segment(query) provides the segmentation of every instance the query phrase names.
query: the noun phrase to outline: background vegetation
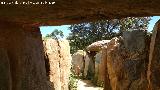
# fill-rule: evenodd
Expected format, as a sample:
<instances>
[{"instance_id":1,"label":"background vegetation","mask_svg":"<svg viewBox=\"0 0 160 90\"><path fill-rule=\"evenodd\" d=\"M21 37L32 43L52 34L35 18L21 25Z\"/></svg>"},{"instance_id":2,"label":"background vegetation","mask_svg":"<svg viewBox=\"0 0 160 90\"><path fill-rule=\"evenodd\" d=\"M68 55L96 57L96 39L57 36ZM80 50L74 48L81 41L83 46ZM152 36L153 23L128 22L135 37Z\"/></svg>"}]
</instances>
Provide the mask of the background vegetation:
<instances>
[{"instance_id":1,"label":"background vegetation","mask_svg":"<svg viewBox=\"0 0 160 90\"><path fill-rule=\"evenodd\" d=\"M102 20L95 22L84 23L78 24L74 24L69 27L69 29L71 32L67 38L70 41L71 51L72 54L78 50L84 50L86 47L87 46L94 42L101 40L107 40L111 39L116 36L120 36L124 31L131 30L147 30L149 22L152 19L149 17L127 17L129 18L118 19L106 20Z\"/></svg>"}]
</instances>

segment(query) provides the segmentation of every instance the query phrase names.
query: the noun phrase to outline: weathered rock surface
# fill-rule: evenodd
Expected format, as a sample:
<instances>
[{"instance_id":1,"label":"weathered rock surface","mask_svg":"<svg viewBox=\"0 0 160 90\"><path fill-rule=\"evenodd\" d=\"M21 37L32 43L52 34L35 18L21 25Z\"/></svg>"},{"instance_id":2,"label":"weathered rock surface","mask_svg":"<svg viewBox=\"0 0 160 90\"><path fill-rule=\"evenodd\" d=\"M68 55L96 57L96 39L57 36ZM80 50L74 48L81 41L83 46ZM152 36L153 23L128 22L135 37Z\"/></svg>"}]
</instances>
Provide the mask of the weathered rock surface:
<instances>
[{"instance_id":1,"label":"weathered rock surface","mask_svg":"<svg viewBox=\"0 0 160 90\"><path fill-rule=\"evenodd\" d=\"M72 55L72 62L73 68L77 75L77 68L81 69L80 70L80 73L83 74L85 66L85 62L84 59L85 61L86 52L82 50L78 50L77 52Z\"/></svg>"},{"instance_id":2,"label":"weathered rock surface","mask_svg":"<svg viewBox=\"0 0 160 90\"><path fill-rule=\"evenodd\" d=\"M21 4L11 5L0 5L0 11L1 9L0 16L0 20L6 20L14 22L26 23L31 24L58 25L74 24L77 23L94 21L98 20L103 19L120 18L130 16L149 16L160 15L160 4L159 6L160 1L158 0L78 0L74 1L70 0L46 0L47 4L41 5L32 5ZM13 2L18 1L18 3L25 1L28 2L27 0L13 0ZM43 0L35 0L31 2L39 2L43 1L44 4L46 2ZM48 5L49 1L51 2L55 2L56 3L52 5ZM11 0L5 0L5 2L9 2Z\"/></svg>"},{"instance_id":3,"label":"weathered rock surface","mask_svg":"<svg viewBox=\"0 0 160 90\"><path fill-rule=\"evenodd\" d=\"M104 47L106 46L108 45L106 45L104 46L103 45L103 50L99 51L95 56L95 75L96 85L99 86L104 86L105 78L106 64L106 58L105 60L106 56L105 57L106 53L105 55L106 50L104 53Z\"/></svg>"},{"instance_id":4,"label":"weathered rock surface","mask_svg":"<svg viewBox=\"0 0 160 90\"><path fill-rule=\"evenodd\" d=\"M135 31L128 31L123 34L123 37L118 38L114 38L108 43L107 48L107 66L110 83L112 90L146 90L148 82L147 81L147 71L146 73L148 63L147 50L147 45L145 37L146 37L146 32L138 30L133 30ZM107 90L107 88L104 89ZM105 87L107 87L106 85Z\"/></svg>"},{"instance_id":5,"label":"weathered rock surface","mask_svg":"<svg viewBox=\"0 0 160 90\"><path fill-rule=\"evenodd\" d=\"M96 54L97 53L92 51L89 53L87 53L89 58L90 58L89 65L88 64L88 69L86 78L92 80L94 79L95 71L95 57L94 57Z\"/></svg>"},{"instance_id":6,"label":"weathered rock surface","mask_svg":"<svg viewBox=\"0 0 160 90\"><path fill-rule=\"evenodd\" d=\"M61 52L60 50L61 56L61 61L60 64L61 62L60 68L61 66L61 90L68 90L68 86L70 74L71 64L72 57L71 59L70 49L69 42L66 40L62 41L59 42L60 46L60 48Z\"/></svg>"},{"instance_id":7,"label":"weathered rock surface","mask_svg":"<svg viewBox=\"0 0 160 90\"><path fill-rule=\"evenodd\" d=\"M6 50L2 48L0 48L0 56L1 58L0 63L1 61L0 66L0 89L3 90L12 90L12 81L10 67L10 63L8 55Z\"/></svg>"},{"instance_id":8,"label":"weathered rock surface","mask_svg":"<svg viewBox=\"0 0 160 90\"><path fill-rule=\"evenodd\" d=\"M158 21L154 27L154 28L151 40L150 47L149 60L148 71L147 75L149 83L149 90L160 90L160 76L159 78L160 72L160 61L159 63L160 59L160 21Z\"/></svg>"},{"instance_id":9,"label":"weathered rock surface","mask_svg":"<svg viewBox=\"0 0 160 90\"><path fill-rule=\"evenodd\" d=\"M55 89L56 90L61 90L61 85L60 76L61 78L60 74L61 76L60 71L60 62L61 58L59 56L59 52L58 54L59 47L57 41L52 39L49 39L43 42L44 44L45 59L46 66L47 76L48 76L50 81L52 82Z\"/></svg>"},{"instance_id":10,"label":"weathered rock surface","mask_svg":"<svg viewBox=\"0 0 160 90\"><path fill-rule=\"evenodd\" d=\"M102 61L102 52L98 52L95 56L95 70L94 81L96 85L100 86L101 81L100 80L99 78L101 73L100 72L102 71L99 71L103 69L100 68L100 64Z\"/></svg>"},{"instance_id":11,"label":"weathered rock surface","mask_svg":"<svg viewBox=\"0 0 160 90\"><path fill-rule=\"evenodd\" d=\"M20 25L13 23L1 23L0 26L1 30L0 31L0 48L4 48L5 51L3 51L3 49L1 54L5 56L1 57L1 63L3 63L3 64L0 70L4 70L4 66L6 71L4 72L5 76L6 77L2 79L5 80L8 80L2 83L4 83L6 82L6 85L10 83L10 76L6 74L10 72L11 74L11 89L8 87L1 90L49 90L47 83L46 76L45 64L43 56L43 45L41 36L40 32L38 28L30 27L24 27ZM10 71L9 69L10 66Z\"/></svg>"},{"instance_id":12,"label":"weathered rock surface","mask_svg":"<svg viewBox=\"0 0 160 90\"><path fill-rule=\"evenodd\" d=\"M95 84L97 84L99 86L103 86L104 85L104 81L105 77L104 79L105 75L105 64L106 66L105 61L107 59L102 58L104 57L104 53L103 55L102 52L103 48L106 48L108 43L111 41L109 40L100 40L102 41L98 41L93 43L87 47L87 51L96 53L94 54L89 54L91 60L94 61L96 61L91 64L96 63L95 64L94 68L95 68L95 73L92 74L96 74L94 76L94 80L93 80ZM93 72L94 70L94 69L92 70ZM93 65L89 65L91 66Z\"/></svg>"},{"instance_id":13,"label":"weathered rock surface","mask_svg":"<svg viewBox=\"0 0 160 90\"><path fill-rule=\"evenodd\" d=\"M45 58L47 74L49 78L49 80L52 82L52 86L53 84L55 90L68 90L69 76L70 75L71 61L70 48L69 44L67 40L62 40L64 41L58 40L59 41L52 39L48 39L43 41L44 44Z\"/></svg>"},{"instance_id":14,"label":"weathered rock surface","mask_svg":"<svg viewBox=\"0 0 160 90\"><path fill-rule=\"evenodd\" d=\"M103 67L101 68L103 72L100 74L102 75L101 79L104 80L104 86L103 84L104 90L112 90L109 76L107 64L107 45L103 47L102 52L102 62L103 66L102 64Z\"/></svg>"},{"instance_id":15,"label":"weathered rock surface","mask_svg":"<svg viewBox=\"0 0 160 90\"><path fill-rule=\"evenodd\" d=\"M84 73L84 78L87 78L88 67L89 65L90 59L88 55L86 53L85 59L84 57L85 62Z\"/></svg>"},{"instance_id":16,"label":"weathered rock surface","mask_svg":"<svg viewBox=\"0 0 160 90\"><path fill-rule=\"evenodd\" d=\"M102 41L98 41L93 43L87 47L87 50L90 51L97 51L97 52L102 50L103 46L106 45L107 45L107 43L111 40L100 40Z\"/></svg>"}]
</instances>

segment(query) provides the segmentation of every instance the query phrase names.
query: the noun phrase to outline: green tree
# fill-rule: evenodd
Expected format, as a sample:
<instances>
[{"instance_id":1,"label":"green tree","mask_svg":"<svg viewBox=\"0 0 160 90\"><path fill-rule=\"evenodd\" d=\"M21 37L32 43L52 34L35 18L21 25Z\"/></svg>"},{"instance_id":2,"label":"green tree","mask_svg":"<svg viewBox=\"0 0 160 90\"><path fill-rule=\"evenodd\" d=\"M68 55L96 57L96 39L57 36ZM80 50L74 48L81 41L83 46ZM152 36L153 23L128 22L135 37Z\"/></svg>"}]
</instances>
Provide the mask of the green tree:
<instances>
[{"instance_id":1,"label":"green tree","mask_svg":"<svg viewBox=\"0 0 160 90\"><path fill-rule=\"evenodd\" d=\"M141 30L147 30L149 22L151 19L150 17L137 17L139 18L131 17L127 17L129 18L124 18L119 21L119 26L120 26L119 30L119 34L122 34L124 31L128 30L132 30L136 29Z\"/></svg>"},{"instance_id":2,"label":"green tree","mask_svg":"<svg viewBox=\"0 0 160 90\"><path fill-rule=\"evenodd\" d=\"M52 38L58 40L58 39L62 39L64 36L63 32L61 30L55 29L51 34L47 34L46 37L47 38Z\"/></svg>"},{"instance_id":3,"label":"green tree","mask_svg":"<svg viewBox=\"0 0 160 90\"><path fill-rule=\"evenodd\" d=\"M147 25L149 24L150 18L151 17L130 17L126 18L120 19L107 20L103 20L95 22L85 23L78 24L74 24L69 27L69 29L71 32L67 38L70 42L71 49L71 53L73 53L77 51L78 50L84 50L86 47L87 46L96 41L103 40L107 40L113 38L113 37L121 35L122 33L123 32L130 29L132 30L136 29L141 30L147 29Z\"/></svg>"}]
</instances>

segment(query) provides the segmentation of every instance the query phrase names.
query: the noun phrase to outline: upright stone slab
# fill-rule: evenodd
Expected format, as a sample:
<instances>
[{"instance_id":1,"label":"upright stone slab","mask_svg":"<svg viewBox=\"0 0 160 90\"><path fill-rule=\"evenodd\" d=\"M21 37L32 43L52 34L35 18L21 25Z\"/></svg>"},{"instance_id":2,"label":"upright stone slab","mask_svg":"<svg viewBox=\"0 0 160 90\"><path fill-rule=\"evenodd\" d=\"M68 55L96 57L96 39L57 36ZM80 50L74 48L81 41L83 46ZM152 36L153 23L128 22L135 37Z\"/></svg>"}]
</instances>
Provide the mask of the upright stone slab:
<instances>
[{"instance_id":1,"label":"upright stone slab","mask_svg":"<svg viewBox=\"0 0 160 90\"><path fill-rule=\"evenodd\" d=\"M75 72L75 74L79 74L77 73L83 74L84 72L85 65L85 61L83 60L85 60L86 52L82 50L78 50L77 52L72 55L72 62L73 68ZM80 72L78 72L77 68L78 69L79 67L80 71L79 69Z\"/></svg>"},{"instance_id":2,"label":"upright stone slab","mask_svg":"<svg viewBox=\"0 0 160 90\"><path fill-rule=\"evenodd\" d=\"M54 87L55 90L61 90L61 85L60 76L61 78L60 73L60 63L61 57L60 59L59 54L58 50L59 52L59 47L57 41L53 39L48 39L43 41L44 46L45 58L46 67L47 71L47 75L49 79L49 80Z\"/></svg>"},{"instance_id":3,"label":"upright stone slab","mask_svg":"<svg viewBox=\"0 0 160 90\"><path fill-rule=\"evenodd\" d=\"M104 84L104 73L103 72L105 71L103 71L105 67L103 62L102 59L103 61L102 55L102 51L98 52L95 56L95 73L94 80L96 85L99 86L103 86Z\"/></svg>"},{"instance_id":4,"label":"upright stone slab","mask_svg":"<svg viewBox=\"0 0 160 90\"><path fill-rule=\"evenodd\" d=\"M149 83L148 88L149 86L149 90L160 90L160 21L158 21L154 27L154 29L152 35L150 46L149 61L148 70L148 74L147 72L148 76L148 79Z\"/></svg>"},{"instance_id":5,"label":"upright stone slab","mask_svg":"<svg viewBox=\"0 0 160 90\"><path fill-rule=\"evenodd\" d=\"M7 52L4 48L0 48L0 90L12 90L12 81L10 67L9 58Z\"/></svg>"},{"instance_id":6,"label":"upright stone slab","mask_svg":"<svg viewBox=\"0 0 160 90\"><path fill-rule=\"evenodd\" d=\"M84 78L87 78L88 67L89 65L90 59L87 53L84 59L85 63L84 72Z\"/></svg>"},{"instance_id":7,"label":"upright stone slab","mask_svg":"<svg viewBox=\"0 0 160 90\"><path fill-rule=\"evenodd\" d=\"M146 40L146 32L141 30L135 30L133 31L128 31L123 34L123 37L118 38L114 38L108 43L107 50L107 66L110 82L110 83L112 90L146 90L148 82L147 81L147 71L146 73L148 63L147 50L148 52Z\"/></svg>"},{"instance_id":8,"label":"upright stone slab","mask_svg":"<svg viewBox=\"0 0 160 90\"><path fill-rule=\"evenodd\" d=\"M87 79L91 79L90 80L94 79L95 73L95 57L94 57L96 54L96 52L92 51L89 53L88 54L88 55L90 59L88 67L87 75Z\"/></svg>"},{"instance_id":9,"label":"upright stone slab","mask_svg":"<svg viewBox=\"0 0 160 90\"><path fill-rule=\"evenodd\" d=\"M49 89L47 84L46 77L45 65L43 55L43 45L41 36L40 31L38 28L36 28L29 26L24 26L20 24L14 23L4 22L0 22L0 48L5 48L7 51L10 64L10 68L12 81L12 90L47 90Z\"/></svg>"},{"instance_id":10,"label":"upright stone slab","mask_svg":"<svg viewBox=\"0 0 160 90\"><path fill-rule=\"evenodd\" d=\"M48 39L43 41L44 45L45 58L47 73L47 75L55 90L68 90L69 76L70 76L71 60L70 49L69 42L66 40L61 40L63 41L59 40L59 41L52 39Z\"/></svg>"},{"instance_id":11,"label":"upright stone slab","mask_svg":"<svg viewBox=\"0 0 160 90\"><path fill-rule=\"evenodd\" d=\"M106 45L105 45L102 50L102 62L103 66L102 64L103 67L101 68L103 72L102 73L102 80L104 80L104 90L112 90L110 81L108 69L107 64L107 50L108 46Z\"/></svg>"},{"instance_id":12,"label":"upright stone slab","mask_svg":"<svg viewBox=\"0 0 160 90\"><path fill-rule=\"evenodd\" d=\"M66 40L62 40L64 41L59 41L60 47L61 59L61 63L60 61L61 65L60 63L61 71L61 90L68 90L68 86L70 74L71 72L70 71L71 67L71 63L72 57L71 59L70 49L69 42Z\"/></svg>"},{"instance_id":13,"label":"upright stone slab","mask_svg":"<svg viewBox=\"0 0 160 90\"><path fill-rule=\"evenodd\" d=\"M106 54L105 48L106 50L107 44L111 41L109 40L100 40L102 41L97 41L88 46L86 49L88 52L92 52L93 53L91 56L89 53L90 59L93 61L91 62L90 60L89 69L88 71L90 70L91 72L90 72L88 72L88 75L89 76L94 76L94 83L95 84L98 86L104 86L105 77L106 63L106 56L105 52ZM93 68L92 64L93 65L94 65L93 63L94 59L95 59L95 65ZM95 53L97 53L99 54L97 54L94 56L94 52ZM95 76L94 73L93 74L92 72L94 72L96 73L95 74ZM95 69L95 71L94 71L94 67L96 68ZM108 83L108 87L110 86ZM95 57L96 58L92 58L94 57ZM92 73L91 75L90 73L91 73Z\"/></svg>"}]
</instances>

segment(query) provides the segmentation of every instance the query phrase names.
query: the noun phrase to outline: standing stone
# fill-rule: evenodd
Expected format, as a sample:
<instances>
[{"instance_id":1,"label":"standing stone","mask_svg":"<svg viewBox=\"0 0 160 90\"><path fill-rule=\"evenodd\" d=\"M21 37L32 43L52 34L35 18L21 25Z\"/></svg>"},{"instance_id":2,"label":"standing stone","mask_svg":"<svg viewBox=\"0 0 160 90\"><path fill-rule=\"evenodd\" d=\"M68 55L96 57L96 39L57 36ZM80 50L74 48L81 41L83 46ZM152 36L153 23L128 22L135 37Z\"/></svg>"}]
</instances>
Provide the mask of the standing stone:
<instances>
[{"instance_id":1,"label":"standing stone","mask_svg":"<svg viewBox=\"0 0 160 90\"><path fill-rule=\"evenodd\" d=\"M101 41L97 41L93 43L91 45L87 46L87 48L86 48L88 52L90 52L90 54L88 54L90 56L90 58L92 61L91 60L89 65L90 70L88 70L88 76L92 75L92 76L94 76L94 79L93 80L95 84L99 86L104 86L105 72L106 69L105 68L106 67L106 59L105 58L104 52L102 52L104 48L106 48L107 47L107 45L110 42L110 40L101 40ZM95 62L95 66L94 67L92 65L94 65ZM95 71L94 71L94 68L95 68ZM89 72L89 71L92 71L92 72ZM97 52L98 54L96 54ZM94 72L93 74L92 72ZM93 77L91 77L92 79ZM92 73L92 74L89 73ZM96 61L94 62L94 61ZM94 54L95 53L95 54ZM103 54L102 53L103 53ZM95 54L96 54L96 55ZM91 67L92 67L92 68ZM94 75L95 74L95 75ZM89 78L90 78L90 77Z\"/></svg>"},{"instance_id":2,"label":"standing stone","mask_svg":"<svg viewBox=\"0 0 160 90\"><path fill-rule=\"evenodd\" d=\"M71 62L70 47L68 41L64 40L63 41L51 39L44 40L44 44L45 58L46 65L47 71L47 75L49 79L52 83L53 86L55 90L68 90L69 76L70 74Z\"/></svg>"},{"instance_id":3,"label":"standing stone","mask_svg":"<svg viewBox=\"0 0 160 90\"><path fill-rule=\"evenodd\" d=\"M101 71L102 76L101 79L104 80L104 90L112 90L109 76L107 64L107 45L105 45L102 50L102 64L104 65L101 65L102 73Z\"/></svg>"},{"instance_id":4,"label":"standing stone","mask_svg":"<svg viewBox=\"0 0 160 90\"><path fill-rule=\"evenodd\" d=\"M61 58L58 56L60 55L58 51L59 49L59 47L57 41L53 39L48 39L43 42L44 46L45 58L46 67L47 75L49 79L49 80L52 84L53 85L55 90L61 90L61 86L60 75L60 64Z\"/></svg>"},{"instance_id":5,"label":"standing stone","mask_svg":"<svg viewBox=\"0 0 160 90\"><path fill-rule=\"evenodd\" d=\"M88 67L87 75L87 79L94 81L92 80L94 80L95 70L95 57L94 57L96 54L96 52L92 51L89 53L88 54L88 55L90 59Z\"/></svg>"},{"instance_id":6,"label":"standing stone","mask_svg":"<svg viewBox=\"0 0 160 90\"><path fill-rule=\"evenodd\" d=\"M61 90L68 90L68 86L70 74L71 64L71 60L70 49L69 42L66 40L62 40L64 41L59 41L60 48L61 58L60 66L61 68L60 67L61 71Z\"/></svg>"},{"instance_id":7,"label":"standing stone","mask_svg":"<svg viewBox=\"0 0 160 90\"><path fill-rule=\"evenodd\" d=\"M97 62L98 59L98 63L96 64L98 64L98 68L96 69L98 69L97 74L97 84L95 85L103 87L104 86L105 78L106 62L104 48L106 48L104 47L108 45L105 45L104 45L102 50L97 54L96 53L96 58L95 58ZM96 68L96 67L95 66L95 68Z\"/></svg>"},{"instance_id":8,"label":"standing stone","mask_svg":"<svg viewBox=\"0 0 160 90\"><path fill-rule=\"evenodd\" d=\"M38 27L26 26L24 26L20 24L8 22L0 22L0 48L4 48L7 51L10 65L10 69L12 81L12 90L47 90L49 89L47 83L46 77L45 64L43 56L43 45L41 36L40 31ZM6 71L8 71L8 68L6 68ZM7 62L7 57L6 60Z\"/></svg>"},{"instance_id":9,"label":"standing stone","mask_svg":"<svg viewBox=\"0 0 160 90\"><path fill-rule=\"evenodd\" d=\"M102 52L101 51L99 52L95 55L95 73L94 80L97 86L103 86L103 84L104 80L100 79L103 77L102 73L103 72L105 71L102 71L104 67L102 67L103 63L102 65ZM104 79L105 78L103 78L103 79Z\"/></svg>"},{"instance_id":10,"label":"standing stone","mask_svg":"<svg viewBox=\"0 0 160 90\"><path fill-rule=\"evenodd\" d=\"M72 55L72 62L73 68L76 74L79 74L77 72L77 68L81 69L80 70L80 74L83 74L85 66L84 63L85 65L84 59L85 61L86 52L82 50L78 50L77 52Z\"/></svg>"},{"instance_id":11,"label":"standing stone","mask_svg":"<svg viewBox=\"0 0 160 90\"><path fill-rule=\"evenodd\" d=\"M0 62L0 90L12 90L12 82L11 84L12 81L10 67L9 58L6 50L2 48L0 48L0 59L1 57Z\"/></svg>"},{"instance_id":12,"label":"standing stone","mask_svg":"<svg viewBox=\"0 0 160 90\"><path fill-rule=\"evenodd\" d=\"M84 78L87 78L88 67L89 65L90 59L87 53L84 60L85 60L85 61L84 74Z\"/></svg>"},{"instance_id":13,"label":"standing stone","mask_svg":"<svg viewBox=\"0 0 160 90\"><path fill-rule=\"evenodd\" d=\"M107 48L107 66L110 82L110 83L112 90L146 90L147 88L147 72L146 72L148 61L147 53L146 49L147 45L145 41L146 34L147 33L141 30L135 30L133 31L128 31L123 34L123 37L118 38L114 38L108 43ZM105 87L107 87L106 85Z\"/></svg>"},{"instance_id":14,"label":"standing stone","mask_svg":"<svg viewBox=\"0 0 160 90\"><path fill-rule=\"evenodd\" d=\"M148 77L149 84L148 87L149 85L149 90L160 90L160 21L158 21L154 27L154 28L151 40L150 46L149 61L147 77Z\"/></svg>"},{"instance_id":15,"label":"standing stone","mask_svg":"<svg viewBox=\"0 0 160 90\"><path fill-rule=\"evenodd\" d=\"M97 82L98 81L98 74L99 74L99 62L97 62L98 60L97 60L97 57L100 57L97 54L95 55L95 75L94 76L93 82L95 84L99 83ZM96 61L97 60L97 61Z\"/></svg>"}]
</instances>

